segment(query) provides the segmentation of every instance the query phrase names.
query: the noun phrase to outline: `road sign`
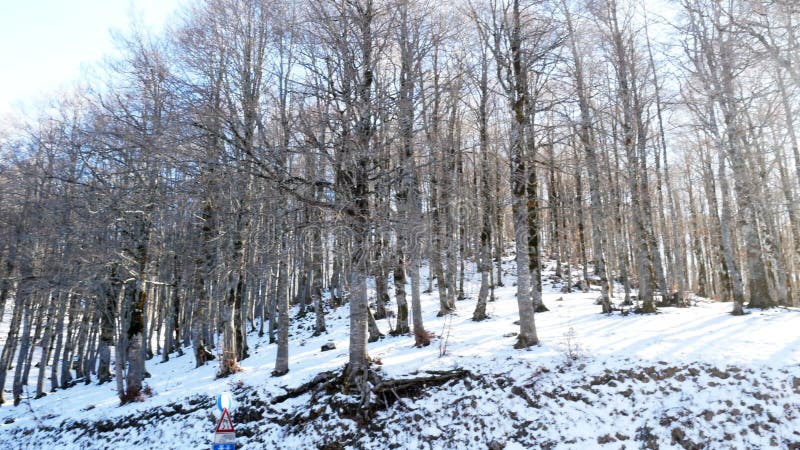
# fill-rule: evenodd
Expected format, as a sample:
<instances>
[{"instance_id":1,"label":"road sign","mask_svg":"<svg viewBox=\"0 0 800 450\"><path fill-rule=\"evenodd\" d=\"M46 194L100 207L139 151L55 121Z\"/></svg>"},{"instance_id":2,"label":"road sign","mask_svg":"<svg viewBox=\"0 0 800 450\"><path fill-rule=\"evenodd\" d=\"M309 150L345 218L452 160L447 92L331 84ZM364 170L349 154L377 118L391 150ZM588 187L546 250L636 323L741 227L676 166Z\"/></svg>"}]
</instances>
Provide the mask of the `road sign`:
<instances>
[{"instance_id":1,"label":"road sign","mask_svg":"<svg viewBox=\"0 0 800 450\"><path fill-rule=\"evenodd\" d=\"M223 432L225 433L215 433L214 444L235 444L235 434L233 433Z\"/></svg>"},{"instance_id":2,"label":"road sign","mask_svg":"<svg viewBox=\"0 0 800 450\"><path fill-rule=\"evenodd\" d=\"M222 411L226 409L230 409L232 405L232 401L231 394L226 391L218 396L217 401L217 408Z\"/></svg>"},{"instance_id":3,"label":"road sign","mask_svg":"<svg viewBox=\"0 0 800 450\"><path fill-rule=\"evenodd\" d=\"M222 433L235 433L235 432L230 414L227 408L223 409L222 416L218 423L215 431L217 434Z\"/></svg>"},{"instance_id":4,"label":"road sign","mask_svg":"<svg viewBox=\"0 0 800 450\"><path fill-rule=\"evenodd\" d=\"M222 408L222 415L217 425L215 432L214 441L212 446L212 450L235 450L235 432L230 414L227 408Z\"/></svg>"}]
</instances>

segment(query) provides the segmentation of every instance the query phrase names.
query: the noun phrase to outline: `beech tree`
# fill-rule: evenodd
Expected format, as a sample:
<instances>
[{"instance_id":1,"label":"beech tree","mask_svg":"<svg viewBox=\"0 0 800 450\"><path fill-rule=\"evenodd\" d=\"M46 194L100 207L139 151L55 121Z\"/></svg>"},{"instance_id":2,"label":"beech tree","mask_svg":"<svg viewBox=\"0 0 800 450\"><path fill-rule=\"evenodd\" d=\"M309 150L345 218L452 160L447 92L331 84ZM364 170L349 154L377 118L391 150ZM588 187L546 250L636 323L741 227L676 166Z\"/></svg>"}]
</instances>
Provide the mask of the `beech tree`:
<instances>
[{"instance_id":1,"label":"beech tree","mask_svg":"<svg viewBox=\"0 0 800 450\"><path fill-rule=\"evenodd\" d=\"M276 347L275 377L291 370L290 335L322 336L332 326L326 315L338 308L349 308L349 356L342 380L366 400L378 372L370 370L368 343L391 336L422 348L434 338L422 319L437 313L450 320L464 298L477 297L472 319L479 322L489 317L495 289L505 283L504 262L513 254L520 330L515 346L523 349L538 344L534 313L543 310L542 281L570 290L596 291L601 313L653 312L656 307L687 306L686 292L733 303L732 313L800 302L800 153L797 135L798 9L789 1L681 0L671 35L636 0L497 0L450 5L412 0L328 0L314 3L262 0L206 0L186 7L164 35L149 34L136 27L118 36L119 53L105 61L83 87L57 96L30 121L4 125L0 139L0 309L9 328L0 356L0 383L21 403L34 373L36 397L83 382L115 382L122 403L147 396L147 360L159 355L161 362L191 352L196 367L212 363L222 378L248 364L248 342L258 336ZM476 293L470 288L472 266L480 278ZM545 264L555 269L550 280L541 280Z\"/></svg>"}]
</instances>

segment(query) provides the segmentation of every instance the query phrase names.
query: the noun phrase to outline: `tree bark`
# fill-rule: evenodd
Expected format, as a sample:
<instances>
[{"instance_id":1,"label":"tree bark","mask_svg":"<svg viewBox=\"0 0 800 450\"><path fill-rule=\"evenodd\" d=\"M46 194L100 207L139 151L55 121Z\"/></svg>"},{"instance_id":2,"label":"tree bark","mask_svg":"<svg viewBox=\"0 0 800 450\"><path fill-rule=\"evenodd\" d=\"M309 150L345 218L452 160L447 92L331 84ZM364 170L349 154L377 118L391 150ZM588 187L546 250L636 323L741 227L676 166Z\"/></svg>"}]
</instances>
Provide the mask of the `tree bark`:
<instances>
[{"instance_id":1,"label":"tree bark","mask_svg":"<svg viewBox=\"0 0 800 450\"><path fill-rule=\"evenodd\" d=\"M602 229L604 223L602 199L600 190L599 165L597 155L597 146L594 138L592 126L591 107L584 77L583 61L577 47L574 27L567 3L563 2L570 39L570 47L575 64L575 71L576 89L579 103L580 117L579 137L585 154L591 205L590 211L593 259L594 263L594 274L599 277L601 296L602 313L608 314L612 313L611 299L611 285L609 281L605 251L607 244L606 231ZM584 265L588 265L588 261L584 261Z\"/></svg>"}]
</instances>

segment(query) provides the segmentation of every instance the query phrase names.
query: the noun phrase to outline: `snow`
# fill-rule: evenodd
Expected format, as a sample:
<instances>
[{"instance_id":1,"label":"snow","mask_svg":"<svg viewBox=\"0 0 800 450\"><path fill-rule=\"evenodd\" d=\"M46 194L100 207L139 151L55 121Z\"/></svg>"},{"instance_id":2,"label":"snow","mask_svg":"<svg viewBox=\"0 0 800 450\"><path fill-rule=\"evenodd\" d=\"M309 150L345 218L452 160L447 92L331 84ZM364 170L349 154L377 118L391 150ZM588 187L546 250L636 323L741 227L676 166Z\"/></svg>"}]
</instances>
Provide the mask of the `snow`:
<instances>
[{"instance_id":1,"label":"snow","mask_svg":"<svg viewBox=\"0 0 800 450\"><path fill-rule=\"evenodd\" d=\"M514 350L517 314L513 276L505 276L505 286L496 288L497 301L488 303L488 321L471 321L480 282L473 272L464 285L468 299L458 302L456 314L439 318L436 293L423 295L424 326L437 337L426 348L414 348L412 336L386 337L368 347L370 356L381 362L374 367L383 379L412 377L434 370L467 369L472 376L429 388L415 398L403 398L384 409L376 410L368 426L359 426L355 418L340 414L339 407L358 400L339 392L326 397L308 393L272 405L272 399L309 381L321 372L341 370L348 359L348 307L327 312L328 334L312 337L313 317L294 319L290 341L290 372L283 377L271 377L277 347L252 334L249 338L252 356L241 362L244 371L223 379L216 379L216 361L196 369L190 351L165 363L149 360L146 368L153 376L145 381L154 394L144 402L120 406L114 383L81 385L13 406L0 406L0 442L11 443L11 448L105 448L123 450L158 445L165 448L210 447L217 417L216 396L231 391L238 448L507 448L689 448L787 448L800 441L800 309L778 308L737 317L728 314L731 305L697 298L690 308L662 308L656 315L601 315L595 301L599 293L560 293L560 285L545 284L544 301L551 311L535 316L540 345L524 350ZM330 341L337 349L323 353L319 347ZM390 319L378 321L384 334L389 331ZM505 259L505 268L512 273L513 261Z\"/></svg>"}]
</instances>

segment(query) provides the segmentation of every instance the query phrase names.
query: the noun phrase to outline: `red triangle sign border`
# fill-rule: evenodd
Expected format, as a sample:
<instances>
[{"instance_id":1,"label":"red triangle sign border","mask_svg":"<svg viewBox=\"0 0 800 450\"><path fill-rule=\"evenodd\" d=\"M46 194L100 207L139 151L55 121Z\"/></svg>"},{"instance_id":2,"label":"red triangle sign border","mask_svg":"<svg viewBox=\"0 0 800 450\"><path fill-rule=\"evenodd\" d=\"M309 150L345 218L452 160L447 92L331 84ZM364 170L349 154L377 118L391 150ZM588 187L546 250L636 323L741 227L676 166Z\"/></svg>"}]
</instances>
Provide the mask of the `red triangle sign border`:
<instances>
[{"instance_id":1,"label":"red triangle sign border","mask_svg":"<svg viewBox=\"0 0 800 450\"><path fill-rule=\"evenodd\" d=\"M216 428L216 433L234 433L235 431L233 427L233 423L228 409L223 409L222 415L220 419Z\"/></svg>"}]
</instances>

